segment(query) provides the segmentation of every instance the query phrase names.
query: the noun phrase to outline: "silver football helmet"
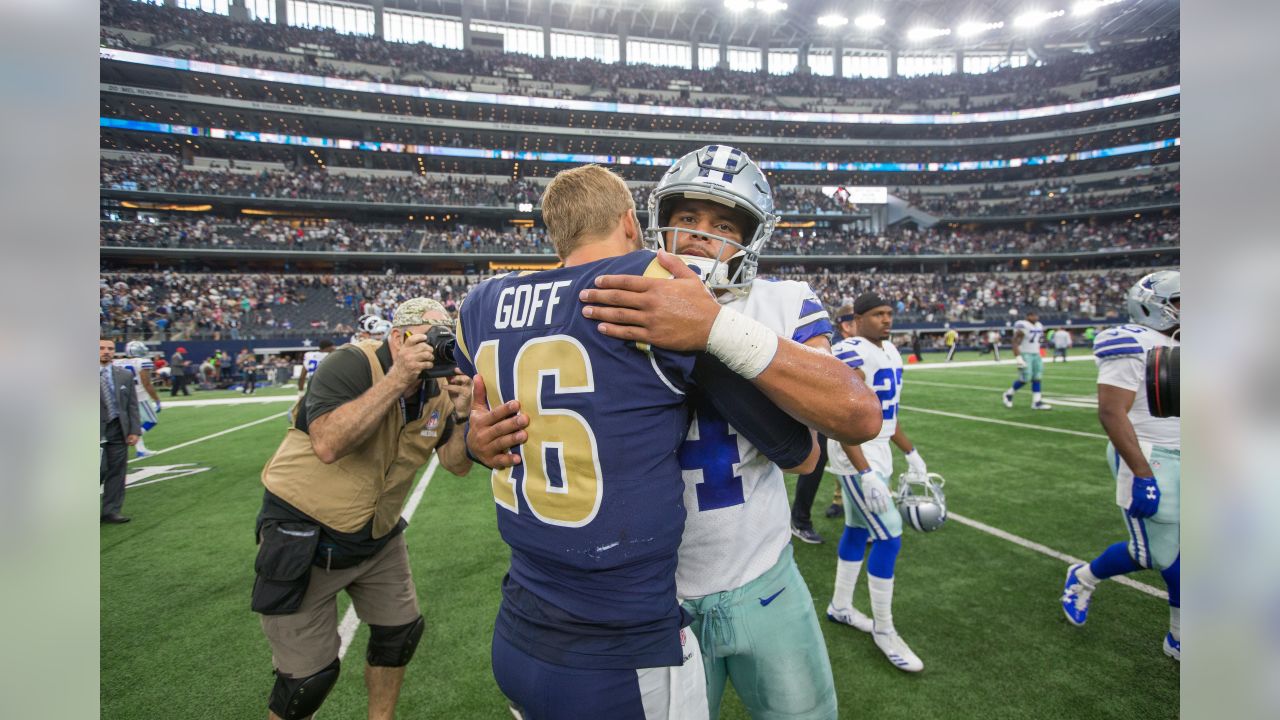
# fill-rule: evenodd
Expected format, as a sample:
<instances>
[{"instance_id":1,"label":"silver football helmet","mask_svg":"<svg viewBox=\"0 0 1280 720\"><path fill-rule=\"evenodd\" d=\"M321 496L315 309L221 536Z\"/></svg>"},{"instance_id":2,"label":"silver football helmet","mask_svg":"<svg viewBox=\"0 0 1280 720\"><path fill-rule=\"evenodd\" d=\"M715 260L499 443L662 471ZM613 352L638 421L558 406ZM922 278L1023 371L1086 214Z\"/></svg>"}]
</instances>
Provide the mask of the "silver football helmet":
<instances>
[{"instance_id":1,"label":"silver football helmet","mask_svg":"<svg viewBox=\"0 0 1280 720\"><path fill-rule=\"evenodd\" d=\"M1180 271L1165 270L1149 274L1140 279L1126 294L1126 307L1133 322L1163 332L1180 325Z\"/></svg>"},{"instance_id":2,"label":"silver football helmet","mask_svg":"<svg viewBox=\"0 0 1280 720\"><path fill-rule=\"evenodd\" d=\"M148 356L149 352L148 348L144 342L135 340L127 343L125 350L126 355L131 358L143 358Z\"/></svg>"},{"instance_id":3,"label":"silver football helmet","mask_svg":"<svg viewBox=\"0 0 1280 720\"><path fill-rule=\"evenodd\" d=\"M947 515L944 491L945 479L937 473L923 473L908 471L899 475L898 486L894 493L895 502L905 523L920 532L930 532L938 529L945 523Z\"/></svg>"},{"instance_id":4,"label":"silver football helmet","mask_svg":"<svg viewBox=\"0 0 1280 720\"><path fill-rule=\"evenodd\" d=\"M673 253L677 252L679 233L695 234L723 244L711 270L701 273L712 290L726 290L735 295L746 295L757 272L759 256L778 221L768 180L757 164L744 151L725 145L710 145L685 155L673 163L650 194L648 201L648 223L644 234L647 246L654 250L663 249ZM756 225L745 230L742 243L723 236L671 226L670 221L674 203L681 198L714 201L745 212Z\"/></svg>"}]
</instances>

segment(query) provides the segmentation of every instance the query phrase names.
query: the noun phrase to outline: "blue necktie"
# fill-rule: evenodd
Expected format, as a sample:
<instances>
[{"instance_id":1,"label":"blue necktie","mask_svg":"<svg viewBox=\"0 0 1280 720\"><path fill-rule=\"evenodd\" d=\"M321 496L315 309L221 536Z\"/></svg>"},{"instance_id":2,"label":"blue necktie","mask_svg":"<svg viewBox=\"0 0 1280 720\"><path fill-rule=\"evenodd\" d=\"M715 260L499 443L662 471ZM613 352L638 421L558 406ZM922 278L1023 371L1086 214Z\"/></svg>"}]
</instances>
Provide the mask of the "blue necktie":
<instances>
[{"instance_id":1,"label":"blue necktie","mask_svg":"<svg viewBox=\"0 0 1280 720\"><path fill-rule=\"evenodd\" d=\"M100 387L103 400L107 409L108 421L120 417L116 408L116 403L110 365L104 367L100 373Z\"/></svg>"}]
</instances>

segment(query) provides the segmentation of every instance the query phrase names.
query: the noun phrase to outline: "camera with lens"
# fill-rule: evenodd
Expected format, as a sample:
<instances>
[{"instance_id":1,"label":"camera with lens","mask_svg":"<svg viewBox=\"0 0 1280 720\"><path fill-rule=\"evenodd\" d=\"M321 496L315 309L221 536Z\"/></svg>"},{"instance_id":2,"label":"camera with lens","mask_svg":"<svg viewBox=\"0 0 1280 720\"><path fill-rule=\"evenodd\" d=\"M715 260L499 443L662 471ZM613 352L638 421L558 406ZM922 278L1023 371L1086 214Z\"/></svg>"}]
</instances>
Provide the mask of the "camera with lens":
<instances>
[{"instance_id":1,"label":"camera with lens","mask_svg":"<svg viewBox=\"0 0 1280 720\"><path fill-rule=\"evenodd\" d=\"M1147 354L1146 369L1146 386L1148 409L1153 418L1180 417L1179 390L1179 366L1180 348L1172 346L1159 346L1150 349Z\"/></svg>"},{"instance_id":2,"label":"camera with lens","mask_svg":"<svg viewBox=\"0 0 1280 720\"><path fill-rule=\"evenodd\" d=\"M452 376L457 367L455 354L456 342L456 337L451 329L445 326L435 325L426 334L426 343L433 351L434 359L432 368L422 371L420 378L424 380Z\"/></svg>"}]
</instances>

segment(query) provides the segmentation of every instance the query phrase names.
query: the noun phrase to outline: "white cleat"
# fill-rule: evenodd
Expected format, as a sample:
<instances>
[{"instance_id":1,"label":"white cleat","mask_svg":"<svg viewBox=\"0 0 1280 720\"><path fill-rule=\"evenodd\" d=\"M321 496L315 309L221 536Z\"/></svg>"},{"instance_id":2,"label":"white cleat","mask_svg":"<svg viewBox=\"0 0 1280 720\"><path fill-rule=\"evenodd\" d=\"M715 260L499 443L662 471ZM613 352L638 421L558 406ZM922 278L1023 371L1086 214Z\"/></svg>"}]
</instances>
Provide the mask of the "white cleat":
<instances>
[{"instance_id":1,"label":"white cleat","mask_svg":"<svg viewBox=\"0 0 1280 720\"><path fill-rule=\"evenodd\" d=\"M1163 653L1172 658L1176 661L1180 662L1180 641L1173 638L1171 633L1167 633L1163 642Z\"/></svg>"},{"instance_id":2,"label":"white cleat","mask_svg":"<svg viewBox=\"0 0 1280 720\"><path fill-rule=\"evenodd\" d=\"M923 670L923 663L910 649L896 631L884 632L873 632L873 637L876 644L894 666L906 672L919 672Z\"/></svg>"},{"instance_id":3,"label":"white cleat","mask_svg":"<svg viewBox=\"0 0 1280 720\"><path fill-rule=\"evenodd\" d=\"M1013 395L1012 391L1005 391L1002 396L1003 405L1007 408L1013 408Z\"/></svg>"},{"instance_id":4,"label":"white cleat","mask_svg":"<svg viewBox=\"0 0 1280 720\"><path fill-rule=\"evenodd\" d=\"M830 603L827 609L827 618L833 622L850 626L860 631L870 633L873 629L873 620L853 607L837 609Z\"/></svg>"},{"instance_id":5,"label":"white cleat","mask_svg":"<svg viewBox=\"0 0 1280 720\"><path fill-rule=\"evenodd\" d=\"M1051 410L1052 406L1042 401L1041 402L1033 403L1031 407L1032 410Z\"/></svg>"}]
</instances>

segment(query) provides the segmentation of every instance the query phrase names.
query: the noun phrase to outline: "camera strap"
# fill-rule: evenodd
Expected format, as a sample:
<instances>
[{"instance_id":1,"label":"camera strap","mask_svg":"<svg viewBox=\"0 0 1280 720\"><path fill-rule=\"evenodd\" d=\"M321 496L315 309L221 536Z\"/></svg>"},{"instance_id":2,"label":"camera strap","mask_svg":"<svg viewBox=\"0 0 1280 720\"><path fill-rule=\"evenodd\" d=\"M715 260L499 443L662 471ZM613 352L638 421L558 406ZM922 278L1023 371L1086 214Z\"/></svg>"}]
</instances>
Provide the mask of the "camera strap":
<instances>
[{"instance_id":1,"label":"camera strap","mask_svg":"<svg viewBox=\"0 0 1280 720\"><path fill-rule=\"evenodd\" d=\"M426 381L420 381L420 385L413 420L418 419L421 415L426 404L427 396ZM399 401L402 417L402 428L408 424L411 420L409 416L407 401L402 394Z\"/></svg>"}]
</instances>

